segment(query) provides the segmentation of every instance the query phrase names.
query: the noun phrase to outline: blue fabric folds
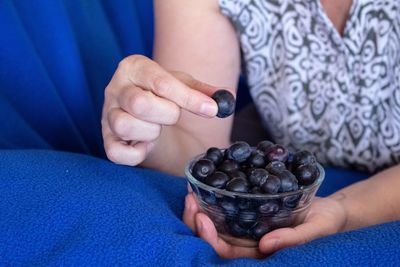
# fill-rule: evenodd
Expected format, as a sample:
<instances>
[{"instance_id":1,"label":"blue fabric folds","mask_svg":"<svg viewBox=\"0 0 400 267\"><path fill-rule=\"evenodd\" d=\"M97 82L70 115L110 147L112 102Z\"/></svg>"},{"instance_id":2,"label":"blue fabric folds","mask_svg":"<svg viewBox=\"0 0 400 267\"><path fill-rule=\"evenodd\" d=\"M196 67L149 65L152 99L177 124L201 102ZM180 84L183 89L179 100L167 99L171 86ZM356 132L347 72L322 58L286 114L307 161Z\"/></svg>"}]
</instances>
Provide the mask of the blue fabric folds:
<instances>
[{"instance_id":1,"label":"blue fabric folds","mask_svg":"<svg viewBox=\"0 0 400 267\"><path fill-rule=\"evenodd\" d=\"M25 151L0 151L0 266L177 266L355 266L397 266L400 261L400 222L390 223L320 239L305 245L281 251L264 260L243 259L231 260L224 260L218 257L209 245L195 236L181 221L181 216L186 188L186 180L147 170L116 165L101 159L70 153L33 150ZM343 177L352 176L351 172L341 171ZM327 170L328 180L332 172Z\"/></svg>"},{"instance_id":2,"label":"blue fabric folds","mask_svg":"<svg viewBox=\"0 0 400 267\"><path fill-rule=\"evenodd\" d=\"M135 1L101 1L93 0L83 1L73 0L63 1L59 0L17 1L5 0L0 3L0 148L31 148L52 149L79 152L99 156L104 156L101 139L100 120L104 89L108 83L120 60L129 54L143 54L151 57L153 29L152 1L143 0Z\"/></svg>"}]
</instances>

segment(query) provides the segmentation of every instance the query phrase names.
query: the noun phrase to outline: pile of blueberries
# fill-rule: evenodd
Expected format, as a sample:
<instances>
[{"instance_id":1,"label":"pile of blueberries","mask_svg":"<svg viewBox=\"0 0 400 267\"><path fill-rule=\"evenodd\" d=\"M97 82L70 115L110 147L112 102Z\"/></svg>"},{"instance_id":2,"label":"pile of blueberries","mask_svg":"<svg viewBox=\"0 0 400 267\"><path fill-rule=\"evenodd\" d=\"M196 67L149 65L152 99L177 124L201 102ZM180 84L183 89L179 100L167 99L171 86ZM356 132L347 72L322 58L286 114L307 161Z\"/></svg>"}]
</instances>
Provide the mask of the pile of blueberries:
<instances>
[{"instance_id":1,"label":"pile of blueberries","mask_svg":"<svg viewBox=\"0 0 400 267\"><path fill-rule=\"evenodd\" d=\"M219 233L231 235L235 237L258 240L266 233L277 228L290 226L302 219L295 216L293 210L301 207L303 203L309 201L307 194L297 190L302 189L313 184L320 174L315 155L305 150L290 153L286 147L266 140L261 142L255 147L251 147L248 143L240 141L233 144L228 149L209 148L202 158L198 159L191 167L191 175L202 183L217 189L224 190L227 194L221 194L213 190L207 190L191 185L197 188L201 206L214 222ZM241 197L240 193L254 194L272 197L261 197L249 198ZM283 194L281 198L279 194L294 191L298 192L294 194Z\"/></svg>"}]
</instances>

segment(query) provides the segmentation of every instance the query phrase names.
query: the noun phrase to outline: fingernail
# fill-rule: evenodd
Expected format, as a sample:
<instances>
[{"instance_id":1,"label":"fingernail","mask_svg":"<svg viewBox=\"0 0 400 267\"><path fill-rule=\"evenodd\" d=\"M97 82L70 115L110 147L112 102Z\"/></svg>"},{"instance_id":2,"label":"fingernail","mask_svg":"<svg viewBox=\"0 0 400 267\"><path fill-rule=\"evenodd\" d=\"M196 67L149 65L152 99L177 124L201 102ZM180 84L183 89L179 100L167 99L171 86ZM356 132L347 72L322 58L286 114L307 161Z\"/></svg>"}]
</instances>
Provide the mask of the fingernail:
<instances>
[{"instance_id":1,"label":"fingernail","mask_svg":"<svg viewBox=\"0 0 400 267\"><path fill-rule=\"evenodd\" d=\"M279 241L279 238L271 238L273 239L269 239L265 241L265 245L266 249L270 252L273 252L277 250Z\"/></svg>"},{"instance_id":2,"label":"fingernail","mask_svg":"<svg viewBox=\"0 0 400 267\"><path fill-rule=\"evenodd\" d=\"M213 117L217 114L218 110L216 103L208 102L203 102L200 109L201 114L205 115L209 117Z\"/></svg>"}]
</instances>

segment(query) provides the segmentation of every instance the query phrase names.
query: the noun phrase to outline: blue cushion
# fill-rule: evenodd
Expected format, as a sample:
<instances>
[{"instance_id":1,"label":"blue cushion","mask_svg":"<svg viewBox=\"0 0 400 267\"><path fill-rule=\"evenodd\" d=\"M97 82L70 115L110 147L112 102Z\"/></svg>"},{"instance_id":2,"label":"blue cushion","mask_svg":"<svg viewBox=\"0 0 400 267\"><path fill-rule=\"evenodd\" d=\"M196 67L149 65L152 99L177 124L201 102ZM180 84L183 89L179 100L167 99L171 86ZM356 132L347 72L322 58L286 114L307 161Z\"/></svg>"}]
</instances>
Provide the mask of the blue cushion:
<instances>
[{"instance_id":1,"label":"blue cushion","mask_svg":"<svg viewBox=\"0 0 400 267\"><path fill-rule=\"evenodd\" d=\"M233 266L275 266L290 265L305 266L348 265L367 266L397 266L400 262L400 222L390 223L323 238L302 246L284 250L264 260L241 259L233 260L224 260L218 257L209 245L194 235L181 221L184 197L186 193L186 183L183 179L148 170L116 165L104 160L77 154L37 150L23 151L0 151L0 266L108 266L112 265L159 266L210 266L214 265ZM345 171L328 171L327 176L340 174L347 175Z\"/></svg>"}]
</instances>

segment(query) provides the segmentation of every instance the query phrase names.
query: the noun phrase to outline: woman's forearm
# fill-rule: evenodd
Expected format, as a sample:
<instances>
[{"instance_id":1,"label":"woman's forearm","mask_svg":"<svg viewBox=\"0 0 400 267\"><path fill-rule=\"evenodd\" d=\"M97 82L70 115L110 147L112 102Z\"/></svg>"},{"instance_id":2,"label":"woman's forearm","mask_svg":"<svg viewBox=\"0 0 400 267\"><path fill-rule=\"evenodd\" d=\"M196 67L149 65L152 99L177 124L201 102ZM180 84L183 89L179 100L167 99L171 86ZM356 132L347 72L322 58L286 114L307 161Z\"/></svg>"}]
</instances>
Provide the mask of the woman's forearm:
<instances>
[{"instance_id":1,"label":"woman's forearm","mask_svg":"<svg viewBox=\"0 0 400 267\"><path fill-rule=\"evenodd\" d=\"M379 173L368 179L347 187L329 196L339 201L343 206L346 211L347 219L343 229L344 231L390 221L400 220L400 166L396 166Z\"/></svg>"}]
</instances>

